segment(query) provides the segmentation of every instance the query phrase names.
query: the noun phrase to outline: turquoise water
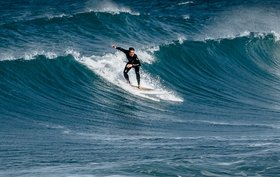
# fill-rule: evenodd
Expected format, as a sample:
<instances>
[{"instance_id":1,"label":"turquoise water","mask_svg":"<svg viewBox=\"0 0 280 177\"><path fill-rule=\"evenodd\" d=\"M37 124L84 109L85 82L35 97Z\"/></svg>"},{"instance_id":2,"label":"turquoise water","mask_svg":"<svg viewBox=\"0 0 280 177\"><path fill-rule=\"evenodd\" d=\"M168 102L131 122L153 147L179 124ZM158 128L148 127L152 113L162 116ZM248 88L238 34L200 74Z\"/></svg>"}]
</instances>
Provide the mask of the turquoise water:
<instances>
[{"instance_id":1,"label":"turquoise water","mask_svg":"<svg viewBox=\"0 0 280 177\"><path fill-rule=\"evenodd\" d=\"M0 176L146 176L278 176L280 172L279 160L280 126L280 42L279 10L280 6L278 1L154 1L79 1L50 1L46 2L25 0L0 2L0 129ZM132 88L125 83L122 72L126 62L125 55L111 47L112 43L125 48L133 46L142 64L141 71L141 85L155 89L146 93ZM129 73L132 83L136 84L135 74L133 70Z\"/></svg>"}]
</instances>

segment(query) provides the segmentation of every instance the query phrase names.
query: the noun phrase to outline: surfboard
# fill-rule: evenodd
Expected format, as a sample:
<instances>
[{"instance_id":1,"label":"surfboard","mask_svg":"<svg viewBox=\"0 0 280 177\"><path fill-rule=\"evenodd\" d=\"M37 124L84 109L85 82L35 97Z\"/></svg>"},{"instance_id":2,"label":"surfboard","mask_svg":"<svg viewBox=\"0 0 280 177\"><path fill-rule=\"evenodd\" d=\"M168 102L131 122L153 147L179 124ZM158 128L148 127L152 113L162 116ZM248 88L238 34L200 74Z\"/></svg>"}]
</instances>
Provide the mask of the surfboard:
<instances>
[{"instance_id":1,"label":"surfboard","mask_svg":"<svg viewBox=\"0 0 280 177\"><path fill-rule=\"evenodd\" d=\"M154 89L153 88L149 88L143 87L138 88L138 86L132 85L130 86L136 89L138 89L142 91L153 91Z\"/></svg>"}]
</instances>

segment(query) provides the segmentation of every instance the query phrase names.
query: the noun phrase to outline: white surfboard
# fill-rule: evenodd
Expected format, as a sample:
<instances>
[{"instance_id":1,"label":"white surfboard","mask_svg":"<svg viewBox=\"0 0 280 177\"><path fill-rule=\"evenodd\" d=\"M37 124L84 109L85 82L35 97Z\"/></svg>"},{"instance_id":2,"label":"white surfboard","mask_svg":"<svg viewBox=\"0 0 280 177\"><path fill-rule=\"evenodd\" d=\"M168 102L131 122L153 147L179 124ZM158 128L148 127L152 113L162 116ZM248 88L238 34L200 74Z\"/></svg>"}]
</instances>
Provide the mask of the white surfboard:
<instances>
[{"instance_id":1,"label":"white surfboard","mask_svg":"<svg viewBox=\"0 0 280 177\"><path fill-rule=\"evenodd\" d=\"M139 86L141 87L139 89L138 86L134 85L132 85L130 86L136 89L138 89L142 91L152 91L155 89L152 88L148 88Z\"/></svg>"}]
</instances>

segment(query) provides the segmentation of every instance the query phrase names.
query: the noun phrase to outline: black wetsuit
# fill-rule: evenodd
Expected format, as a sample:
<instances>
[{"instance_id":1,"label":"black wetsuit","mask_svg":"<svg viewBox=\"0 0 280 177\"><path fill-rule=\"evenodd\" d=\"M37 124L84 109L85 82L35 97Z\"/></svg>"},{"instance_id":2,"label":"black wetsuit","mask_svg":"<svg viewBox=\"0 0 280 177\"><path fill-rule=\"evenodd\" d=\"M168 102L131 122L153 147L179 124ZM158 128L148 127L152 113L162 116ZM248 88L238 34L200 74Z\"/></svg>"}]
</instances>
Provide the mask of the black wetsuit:
<instances>
[{"instance_id":1,"label":"black wetsuit","mask_svg":"<svg viewBox=\"0 0 280 177\"><path fill-rule=\"evenodd\" d=\"M140 84L140 76L139 71L141 64L136 54L135 53L133 57L132 58L129 54L129 50L126 50L120 47L117 47L115 48L125 53L128 60L128 61L125 67L123 72L124 74L125 79L130 83L128 74L127 74L131 68L128 68L127 66L128 64L132 64L132 66L135 70L137 82L138 82L138 87Z\"/></svg>"}]
</instances>

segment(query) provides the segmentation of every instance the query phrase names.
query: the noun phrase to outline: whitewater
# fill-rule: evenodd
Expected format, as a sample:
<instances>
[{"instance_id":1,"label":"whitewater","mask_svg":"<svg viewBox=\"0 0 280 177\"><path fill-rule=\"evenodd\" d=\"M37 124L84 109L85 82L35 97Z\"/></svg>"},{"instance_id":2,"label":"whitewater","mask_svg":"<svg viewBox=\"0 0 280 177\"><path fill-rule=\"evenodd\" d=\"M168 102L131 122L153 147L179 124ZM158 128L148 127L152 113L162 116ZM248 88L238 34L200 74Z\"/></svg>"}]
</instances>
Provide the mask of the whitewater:
<instances>
[{"instance_id":1,"label":"whitewater","mask_svg":"<svg viewBox=\"0 0 280 177\"><path fill-rule=\"evenodd\" d=\"M280 130L280 32L279 14L280 4L277 0L261 1L257 0L241 1L191 1L177 0L173 1L107 0L58 1L51 0L46 2L25 0L21 1L0 1L0 176L45 176L49 177L88 176L104 177L129 176L174 176L178 177L195 176L278 176L280 172L279 158ZM127 60L123 53L112 48L113 44L125 48L134 47L142 65L140 71L142 87L155 88L151 91L142 91L129 86L123 76L123 70ZM137 84L133 68L129 73L132 84Z\"/></svg>"}]
</instances>

